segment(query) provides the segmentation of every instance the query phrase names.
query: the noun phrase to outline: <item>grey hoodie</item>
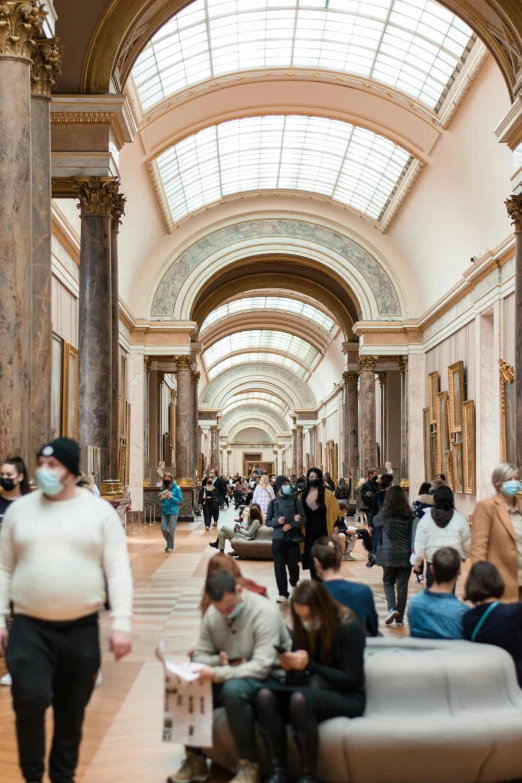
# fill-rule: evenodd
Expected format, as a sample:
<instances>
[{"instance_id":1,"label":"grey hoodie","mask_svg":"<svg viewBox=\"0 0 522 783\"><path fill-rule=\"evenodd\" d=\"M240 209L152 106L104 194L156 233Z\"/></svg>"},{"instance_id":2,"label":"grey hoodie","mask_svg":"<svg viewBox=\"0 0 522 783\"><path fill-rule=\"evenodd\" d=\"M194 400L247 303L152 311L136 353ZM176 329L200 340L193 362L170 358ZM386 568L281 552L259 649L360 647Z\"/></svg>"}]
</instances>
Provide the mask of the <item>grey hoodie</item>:
<instances>
[{"instance_id":1,"label":"grey hoodie","mask_svg":"<svg viewBox=\"0 0 522 783\"><path fill-rule=\"evenodd\" d=\"M272 540L285 540L297 543L304 541L304 536L301 528L306 522L306 517L303 506L300 500L294 496L282 496L278 493L275 500L271 501L268 507L265 524L269 527L273 528L273 533ZM291 530L284 532L283 527L278 521L280 516L284 516L287 524L291 525ZM294 518L296 514L300 514L301 519L298 523Z\"/></svg>"}]
</instances>

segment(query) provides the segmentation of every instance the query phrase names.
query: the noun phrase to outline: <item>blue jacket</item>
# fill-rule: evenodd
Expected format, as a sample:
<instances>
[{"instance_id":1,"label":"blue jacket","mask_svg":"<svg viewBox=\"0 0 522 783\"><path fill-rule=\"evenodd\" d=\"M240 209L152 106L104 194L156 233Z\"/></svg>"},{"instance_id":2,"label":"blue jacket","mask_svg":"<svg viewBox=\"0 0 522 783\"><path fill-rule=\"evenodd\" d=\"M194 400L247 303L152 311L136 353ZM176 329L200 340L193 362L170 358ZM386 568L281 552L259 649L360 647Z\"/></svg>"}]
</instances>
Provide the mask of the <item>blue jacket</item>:
<instances>
[{"instance_id":1,"label":"blue jacket","mask_svg":"<svg viewBox=\"0 0 522 783\"><path fill-rule=\"evenodd\" d=\"M172 494L172 498L164 498L161 502L162 509L162 513L167 515L170 514L179 514L179 505L182 500L182 492L179 486L174 482L170 488Z\"/></svg>"},{"instance_id":2,"label":"blue jacket","mask_svg":"<svg viewBox=\"0 0 522 783\"><path fill-rule=\"evenodd\" d=\"M377 636L378 632L378 617L375 606L373 594L372 590L368 586L349 581L342 578L321 582L334 599L350 609L358 615L369 636Z\"/></svg>"}]
</instances>

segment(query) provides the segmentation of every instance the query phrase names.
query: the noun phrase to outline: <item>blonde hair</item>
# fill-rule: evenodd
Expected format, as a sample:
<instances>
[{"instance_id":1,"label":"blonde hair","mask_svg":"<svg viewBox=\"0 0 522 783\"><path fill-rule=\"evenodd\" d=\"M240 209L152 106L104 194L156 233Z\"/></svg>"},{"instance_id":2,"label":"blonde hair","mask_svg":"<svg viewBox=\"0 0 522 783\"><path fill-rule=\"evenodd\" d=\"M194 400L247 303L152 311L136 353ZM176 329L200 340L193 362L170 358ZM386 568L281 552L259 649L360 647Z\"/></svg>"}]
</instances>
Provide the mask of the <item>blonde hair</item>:
<instances>
[{"instance_id":1,"label":"blonde hair","mask_svg":"<svg viewBox=\"0 0 522 783\"><path fill-rule=\"evenodd\" d=\"M519 473L519 468L512 464L505 462L495 467L492 474L492 483L494 488L499 492L503 483L511 479L513 475Z\"/></svg>"},{"instance_id":2,"label":"blonde hair","mask_svg":"<svg viewBox=\"0 0 522 783\"><path fill-rule=\"evenodd\" d=\"M269 486L269 480L268 476L264 474L260 477L259 484L260 488L267 490Z\"/></svg>"}]
</instances>

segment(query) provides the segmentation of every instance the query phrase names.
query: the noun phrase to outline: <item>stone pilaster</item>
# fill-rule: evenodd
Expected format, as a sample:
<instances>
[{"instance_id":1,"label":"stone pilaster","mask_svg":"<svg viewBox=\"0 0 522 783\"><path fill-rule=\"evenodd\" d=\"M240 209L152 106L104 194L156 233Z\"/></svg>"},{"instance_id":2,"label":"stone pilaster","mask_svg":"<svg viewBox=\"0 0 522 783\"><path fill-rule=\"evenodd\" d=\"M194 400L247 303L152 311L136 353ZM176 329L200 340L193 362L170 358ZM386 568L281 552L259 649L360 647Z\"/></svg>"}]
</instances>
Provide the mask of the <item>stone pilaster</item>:
<instances>
[{"instance_id":1,"label":"stone pilaster","mask_svg":"<svg viewBox=\"0 0 522 783\"><path fill-rule=\"evenodd\" d=\"M176 356L177 374L176 434L176 476L179 485L192 488L193 484L192 467L193 410L193 406L192 361L191 356Z\"/></svg>"},{"instance_id":2,"label":"stone pilaster","mask_svg":"<svg viewBox=\"0 0 522 783\"><path fill-rule=\"evenodd\" d=\"M297 474L297 440L296 427L292 427L291 434L292 457L291 462L291 474Z\"/></svg>"},{"instance_id":3,"label":"stone pilaster","mask_svg":"<svg viewBox=\"0 0 522 783\"><path fill-rule=\"evenodd\" d=\"M120 439L119 420L120 394L122 406L125 399L125 390L120 388L120 362L119 325L119 295L118 272L118 245L119 227L123 216L126 199L122 194L117 194L114 200L111 225L111 326L112 360L111 407L111 421L110 448L111 474L115 477L119 475L119 443Z\"/></svg>"},{"instance_id":4,"label":"stone pilaster","mask_svg":"<svg viewBox=\"0 0 522 783\"><path fill-rule=\"evenodd\" d=\"M157 444L158 462L163 461L167 462L163 447L163 395L165 380L165 373L158 371L156 376L157 384Z\"/></svg>"},{"instance_id":5,"label":"stone pilaster","mask_svg":"<svg viewBox=\"0 0 522 783\"><path fill-rule=\"evenodd\" d=\"M344 430L344 456L345 462L343 470L343 476L347 477L350 473L354 480L359 476L360 470L359 443L359 415L358 390L359 374L356 372L349 371L343 373L343 377L345 384Z\"/></svg>"},{"instance_id":6,"label":"stone pilaster","mask_svg":"<svg viewBox=\"0 0 522 783\"><path fill-rule=\"evenodd\" d=\"M146 474L144 470L145 461L144 452L147 447L147 442L144 438L145 426L144 418L145 412L146 385L148 381L148 373L143 353L129 353L127 361L128 391L132 414L130 425L130 441L127 445L130 455L129 487L133 511L139 511L143 509L143 494L144 479L148 477L148 464Z\"/></svg>"},{"instance_id":7,"label":"stone pilaster","mask_svg":"<svg viewBox=\"0 0 522 783\"><path fill-rule=\"evenodd\" d=\"M192 471L195 486L197 482L197 478L203 478L197 476L200 450L199 425L199 399L198 386L201 375L199 371L193 371L191 376L193 395L193 437L192 460L193 460Z\"/></svg>"},{"instance_id":8,"label":"stone pilaster","mask_svg":"<svg viewBox=\"0 0 522 783\"><path fill-rule=\"evenodd\" d=\"M380 413L381 463L383 466L388 459L387 433L388 425L387 386L387 373L384 371L380 371L376 373L379 383L381 392L380 399Z\"/></svg>"},{"instance_id":9,"label":"stone pilaster","mask_svg":"<svg viewBox=\"0 0 522 783\"><path fill-rule=\"evenodd\" d=\"M219 429L218 425L211 425L210 428L211 441L210 448L210 459L211 461L210 468L219 471L220 467L219 435Z\"/></svg>"},{"instance_id":10,"label":"stone pilaster","mask_svg":"<svg viewBox=\"0 0 522 783\"><path fill-rule=\"evenodd\" d=\"M302 475L304 471L303 452L303 441L304 437L303 430L304 430L303 425L296 425L296 446L297 450L296 461L296 472L298 476Z\"/></svg>"},{"instance_id":11,"label":"stone pilaster","mask_svg":"<svg viewBox=\"0 0 522 783\"><path fill-rule=\"evenodd\" d=\"M113 178L76 178L76 194L80 201L81 221L79 318L79 439L81 444L100 448L102 480L115 479L111 474L110 455L111 428L112 378L111 282L111 227L112 213L118 192L118 182Z\"/></svg>"},{"instance_id":12,"label":"stone pilaster","mask_svg":"<svg viewBox=\"0 0 522 783\"><path fill-rule=\"evenodd\" d=\"M42 27L45 13L36 2L4 2L0 2L0 196L2 204L0 211L0 338L1 351L0 390L0 441L2 454L19 454L28 462L33 443L31 438L32 422L31 408L32 344L33 323L32 318L32 256L31 129L30 59L36 48L36 39L42 36Z\"/></svg>"},{"instance_id":13,"label":"stone pilaster","mask_svg":"<svg viewBox=\"0 0 522 783\"><path fill-rule=\"evenodd\" d=\"M54 77L61 70L61 54L57 44L58 39L38 39L32 55L31 80L31 153L32 175L32 349L31 372L31 433L30 452L32 460L43 443L48 441L51 435L52 323L51 289L52 285L51 234L51 143L50 114L51 92L55 85Z\"/></svg>"},{"instance_id":14,"label":"stone pilaster","mask_svg":"<svg viewBox=\"0 0 522 783\"><path fill-rule=\"evenodd\" d=\"M398 356L399 369L401 374L401 459L400 480L404 481L408 480L408 387L408 355Z\"/></svg>"},{"instance_id":15,"label":"stone pilaster","mask_svg":"<svg viewBox=\"0 0 522 783\"><path fill-rule=\"evenodd\" d=\"M517 465L522 465L522 195L512 195L505 203L515 231L515 333L514 337L515 353L514 369L515 373L515 429Z\"/></svg>"},{"instance_id":16,"label":"stone pilaster","mask_svg":"<svg viewBox=\"0 0 522 783\"><path fill-rule=\"evenodd\" d=\"M361 461L362 475L366 476L371 467L376 467L376 437L375 380L375 374L378 357L365 355L358 358L358 363L360 374L360 396L361 418Z\"/></svg>"},{"instance_id":17,"label":"stone pilaster","mask_svg":"<svg viewBox=\"0 0 522 783\"><path fill-rule=\"evenodd\" d=\"M150 437L150 380L151 360L149 356L144 356L144 384L143 407L143 438L144 442L143 457L143 469L144 481L149 482L149 457L150 445L149 441Z\"/></svg>"}]
</instances>

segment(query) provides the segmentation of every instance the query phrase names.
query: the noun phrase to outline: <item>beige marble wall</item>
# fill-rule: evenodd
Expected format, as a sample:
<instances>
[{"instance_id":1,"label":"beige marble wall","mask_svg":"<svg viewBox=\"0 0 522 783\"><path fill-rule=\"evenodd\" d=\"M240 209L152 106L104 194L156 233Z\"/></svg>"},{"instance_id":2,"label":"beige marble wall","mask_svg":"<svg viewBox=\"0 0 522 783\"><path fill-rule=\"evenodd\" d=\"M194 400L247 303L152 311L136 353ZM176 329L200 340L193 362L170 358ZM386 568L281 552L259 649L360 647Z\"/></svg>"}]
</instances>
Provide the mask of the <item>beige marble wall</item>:
<instances>
[{"instance_id":1,"label":"beige marble wall","mask_svg":"<svg viewBox=\"0 0 522 783\"><path fill-rule=\"evenodd\" d=\"M491 494L491 475L495 466L500 460L499 421L499 380L498 361L495 350L495 319L493 310L486 314L477 316L475 329L476 341L476 398L475 402L476 410L476 499L479 500Z\"/></svg>"},{"instance_id":2,"label":"beige marble wall","mask_svg":"<svg viewBox=\"0 0 522 783\"><path fill-rule=\"evenodd\" d=\"M144 453L144 407L145 377L144 356L142 352L129 354L127 360L128 394L131 407L130 456L130 467L129 488L132 501L132 508L134 512L143 509Z\"/></svg>"},{"instance_id":3,"label":"beige marble wall","mask_svg":"<svg viewBox=\"0 0 522 783\"><path fill-rule=\"evenodd\" d=\"M424 455L423 430L422 426L426 379L426 359L424 354L413 353L408 355L408 460L410 495L410 500L416 499L419 488L424 479Z\"/></svg>"}]
</instances>

